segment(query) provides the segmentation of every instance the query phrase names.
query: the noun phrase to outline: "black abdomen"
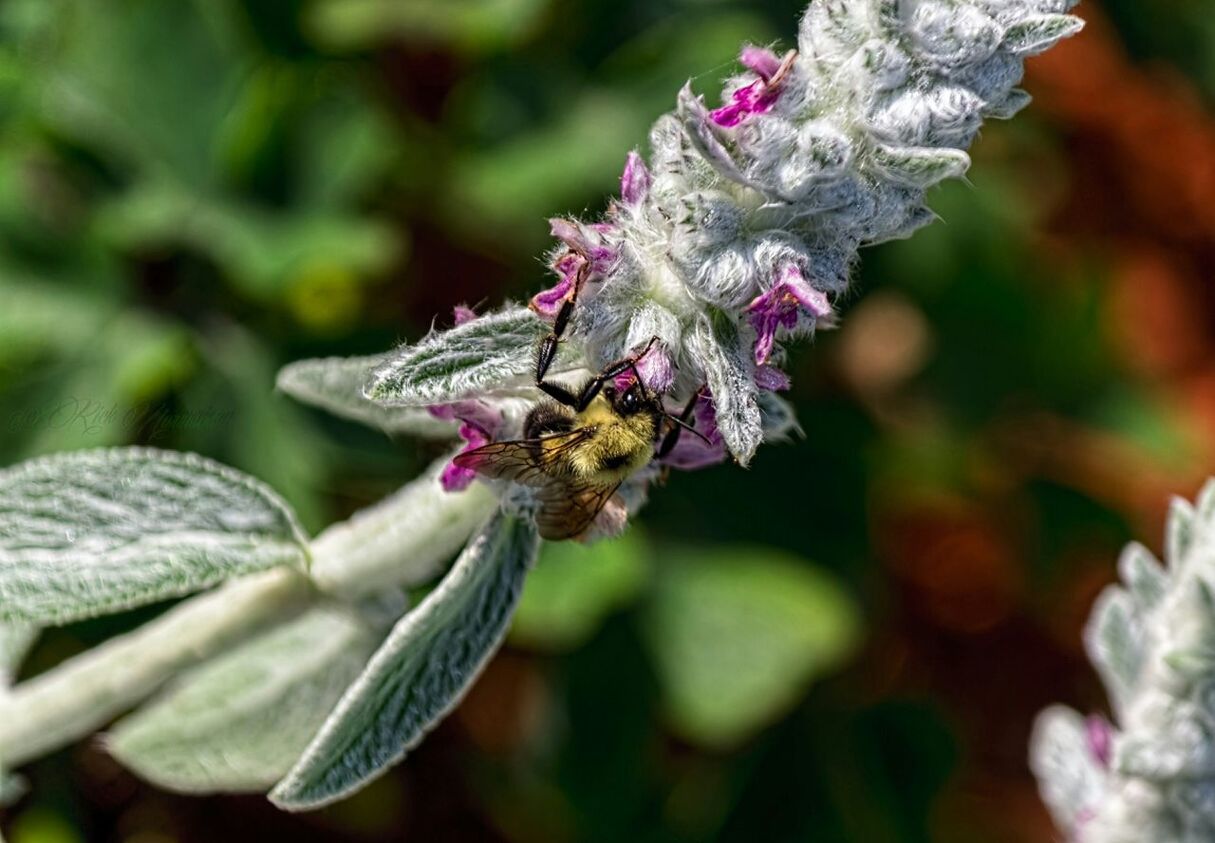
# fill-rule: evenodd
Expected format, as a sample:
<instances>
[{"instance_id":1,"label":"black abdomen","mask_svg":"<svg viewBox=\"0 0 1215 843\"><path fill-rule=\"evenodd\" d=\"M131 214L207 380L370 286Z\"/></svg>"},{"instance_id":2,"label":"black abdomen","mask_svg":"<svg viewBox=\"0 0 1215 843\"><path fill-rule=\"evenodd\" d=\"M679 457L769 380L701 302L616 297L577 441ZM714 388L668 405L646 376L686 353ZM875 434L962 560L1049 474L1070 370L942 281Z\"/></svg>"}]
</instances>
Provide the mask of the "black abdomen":
<instances>
[{"instance_id":1,"label":"black abdomen","mask_svg":"<svg viewBox=\"0 0 1215 843\"><path fill-rule=\"evenodd\" d=\"M535 439L543 436L568 432L573 429L574 417L570 410L554 402L545 401L538 404L530 410L524 422L523 435L525 439Z\"/></svg>"}]
</instances>

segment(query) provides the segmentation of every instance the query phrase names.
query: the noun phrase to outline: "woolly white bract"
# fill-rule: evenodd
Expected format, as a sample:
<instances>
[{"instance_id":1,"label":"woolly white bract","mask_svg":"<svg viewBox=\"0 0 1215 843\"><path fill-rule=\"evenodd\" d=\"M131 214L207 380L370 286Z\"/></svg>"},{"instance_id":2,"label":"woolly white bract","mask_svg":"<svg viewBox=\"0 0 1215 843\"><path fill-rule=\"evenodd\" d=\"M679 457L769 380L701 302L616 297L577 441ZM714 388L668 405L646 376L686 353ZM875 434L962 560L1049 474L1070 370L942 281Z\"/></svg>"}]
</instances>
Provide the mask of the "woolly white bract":
<instances>
[{"instance_id":1,"label":"woolly white bract","mask_svg":"<svg viewBox=\"0 0 1215 843\"><path fill-rule=\"evenodd\" d=\"M811 4L802 20L797 49L782 57L764 48L746 47L740 58L747 71L727 82L721 107L712 110L685 86L675 112L659 119L651 131L649 166L634 152L627 161L620 198L599 223L554 219L553 232L562 242L551 262L561 281L531 301L534 311L551 318L565 300L577 296L570 338L594 370L659 336L664 346L641 369L651 386L680 402L706 383L713 396L719 431L734 458L745 464L763 439L757 393L785 385L776 338L811 331L832 316L832 305L846 290L859 247L906 236L934 219L924 202L926 188L967 171L967 153L984 117L1009 118L1030 100L1018 88L1025 58L1078 31L1083 22L1065 13L1074 0L824 0Z\"/></svg>"},{"instance_id":2,"label":"woolly white bract","mask_svg":"<svg viewBox=\"0 0 1215 843\"><path fill-rule=\"evenodd\" d=\"M1061 830L1077 843L1198 843L1215 839L1215 481L1208 482L1194 508L1182 501L1174 502L1167 527L1166 569L1143 547L1134 543L1125 550L1118 566L1124 586L1111 586L1101 594L1086 630L1086 647L1107 688L1114 715L1113 725L1101 717L1084 718L1070 709L1055 706L1039 715L1029 756L1043 796Z\"/></svg>"}]
</instances>

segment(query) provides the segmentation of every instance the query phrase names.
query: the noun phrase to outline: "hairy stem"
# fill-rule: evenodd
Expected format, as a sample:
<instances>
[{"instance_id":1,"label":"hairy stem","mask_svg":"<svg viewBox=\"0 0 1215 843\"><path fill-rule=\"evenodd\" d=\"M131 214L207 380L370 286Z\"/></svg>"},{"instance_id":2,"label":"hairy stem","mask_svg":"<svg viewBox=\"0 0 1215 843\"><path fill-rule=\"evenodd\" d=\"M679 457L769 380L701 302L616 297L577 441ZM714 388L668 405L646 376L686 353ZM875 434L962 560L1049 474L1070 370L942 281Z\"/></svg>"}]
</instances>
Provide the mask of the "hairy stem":
<instances>
[{"instance_id":1,"label":"hairy stem","mask_svg":"<svg viewBox=\"0 0 1215 843\"><path fill-rule=\"evenodd\" d=\"M233 581L217 590L189 599L142 627L80 655L0 696L0 764L11 768L86 736L151 694L176 674L229 648L274 623L294 616L321 594L353 599L395 585L414 584L429 578L491 513L498 502L492 493L479 485L459 494L442 493L433 470L380 503L326 530L312 542L312 580L292 570L279 569Z\"/></svg>"}]
</instances>

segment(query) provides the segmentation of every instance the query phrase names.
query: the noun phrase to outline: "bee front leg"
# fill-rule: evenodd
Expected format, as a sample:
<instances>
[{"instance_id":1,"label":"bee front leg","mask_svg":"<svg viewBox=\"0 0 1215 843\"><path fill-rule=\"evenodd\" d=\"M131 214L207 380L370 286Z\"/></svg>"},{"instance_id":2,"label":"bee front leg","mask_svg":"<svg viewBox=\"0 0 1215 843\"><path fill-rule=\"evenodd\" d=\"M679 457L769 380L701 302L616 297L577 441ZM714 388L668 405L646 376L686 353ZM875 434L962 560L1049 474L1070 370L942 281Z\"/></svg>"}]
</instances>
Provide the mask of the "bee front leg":
<instances>
[{"instance_id":1,"label":"bee front leg","mask_svg":"<svg viewBox=\"0 0 1215 843\"><path fill-rule=\"evenodd\" d=\"M537 388L564 406L580 409L580 397L562 385L544 380L557 353L561 339L566 329L574 307L574 299L568 299L563 302L555 320L552 332L544 338L539 350L534 380Z\"/></svg>"},{"instance_id":2,"label":"bee front leg","mask_svg":"<svg viewBox=\"0 0 1215 843\"><path fill-rule=\"evenodd\" d=\"M577 410L584 410L603 388L608 381L626 372L631 370L636 381L648 396L649 391L641 377L636 365L652 348L661 339L657 336L653 336L642 351L637 354L631 355L609 364L594 378L588 383L578 397Z\"/></svg>"}]
</instances>

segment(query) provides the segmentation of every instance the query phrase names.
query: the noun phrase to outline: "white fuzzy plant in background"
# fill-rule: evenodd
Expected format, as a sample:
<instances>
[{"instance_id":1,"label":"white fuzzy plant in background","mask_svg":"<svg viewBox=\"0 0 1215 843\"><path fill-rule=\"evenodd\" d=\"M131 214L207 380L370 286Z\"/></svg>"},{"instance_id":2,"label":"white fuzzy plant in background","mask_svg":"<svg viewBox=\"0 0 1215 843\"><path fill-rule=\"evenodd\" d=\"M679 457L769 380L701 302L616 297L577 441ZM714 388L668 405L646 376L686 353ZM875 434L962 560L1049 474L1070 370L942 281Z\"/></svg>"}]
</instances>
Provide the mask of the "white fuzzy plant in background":
<instances>
[{"instance_id":1,"label":"white fuzzy plant in background","mask_svg":"<svg viewBox=\"0 0 1215 843\"><path fill-rule=\"evenodd\" d=\"M1123 586L1110 586L1100 595L1087 627L1084 643L1106 687L1113 713L1113 724L1100 715L1085 716L1060 706L1041 713L1035 728L1030 757L1043 796L1067 840L1076 843L1200 843L1215 840L1215 480L1203 489L1195 506L1175 500L1168 519L1164 567L1140 544L1129 545L1118 563Z\"/></svg>"},{"instance_id":2,"label":"white fuzzy plant in background","mask_svg":"<svg viewBox=\"0 0 1215 843\"><path fill-rule=\"evenodd\" d=\"M95 730L168 684L166 692L118 723L107 738L111 752L153 783L190 792L264 790L285 810L309 809L344 797L397 763L462 696L504 636L539 541L526 509L446 460L386 500L309 540L284 502L263 484L203 458L139 448L54 455L0 472L0 679L0 781L9 770ZM517 434L523 414L539 397L532 383L535 350L563 303L578 298L554 372L587 372L661 337L639 363L641 378L672 407L700 393L696 428L665 461L673 468L693 469L732 457L745 465L760 444L795 427L790 407L773 394L787 386L781 342L832 322L861 246L908 235L934 218L924 203L927 188L964 173L983 117L1009 118L1030 100L1017 86L1025 59L1080 29L1069 0L819 0L806 10L795 50L744 47L741 74L728 82L718 104L683 90L676 111L654 124L649 161L628 155L619 198L599 222L554 219L556 284L529 304L480 315L457 308L456 326L382 356L298 362L282 372L278 386L298 399L399 434L480 443ZM37 627L74 621L223 585L179 604L154 621L13 688L4 688ZM654 472L646 469L621 488L620 502L592 533L616 532L641 503ZM457 552L457 559L418 605L407 607L400 589L432 581Z\"/></svg>"}]
</instances>

